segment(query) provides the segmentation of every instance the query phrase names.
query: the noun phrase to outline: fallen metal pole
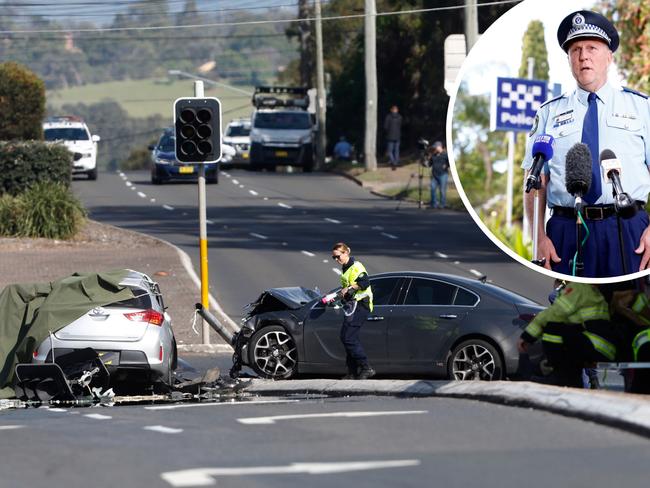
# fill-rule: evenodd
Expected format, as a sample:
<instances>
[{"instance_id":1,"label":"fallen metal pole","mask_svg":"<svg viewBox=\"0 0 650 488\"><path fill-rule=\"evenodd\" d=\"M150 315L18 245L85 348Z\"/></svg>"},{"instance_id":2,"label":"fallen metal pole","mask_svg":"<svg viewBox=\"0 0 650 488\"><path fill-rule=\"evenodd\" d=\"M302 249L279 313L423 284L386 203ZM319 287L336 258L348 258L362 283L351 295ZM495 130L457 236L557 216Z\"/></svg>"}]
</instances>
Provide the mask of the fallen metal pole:
<instances>
[{"instance_id":1,"label":"fallen metal pole","mask_svg":"<svg viewBox=\"0 0 650 488\"><path fill-rule=\"evenodd\" d=\"M218 319L206 308L200 303L196 303L195 307L198 313L212 328L216 332L230 345L233 345L234 338L234 334L218 321Z\"/></svg>"}]
</instances>

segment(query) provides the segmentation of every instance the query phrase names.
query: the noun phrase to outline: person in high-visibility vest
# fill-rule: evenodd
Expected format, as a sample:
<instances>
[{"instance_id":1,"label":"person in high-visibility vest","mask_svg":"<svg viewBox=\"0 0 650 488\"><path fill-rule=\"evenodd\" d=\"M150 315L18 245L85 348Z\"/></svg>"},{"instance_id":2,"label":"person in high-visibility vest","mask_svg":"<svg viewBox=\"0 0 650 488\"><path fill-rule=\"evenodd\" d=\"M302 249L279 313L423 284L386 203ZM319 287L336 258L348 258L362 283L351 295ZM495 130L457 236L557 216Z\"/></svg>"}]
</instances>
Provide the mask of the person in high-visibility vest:
<instances>
[{"instance_id":1,"label":"person in high-visibility vest","mask_svg":"<svg viewBox=\"0 0 650 488\"><path fill-rule=\"evenodd\" d=\"M618 332L615 325L610 320L609 305L605 297L596 285L577 283L568 283L559 293L553 304L538 314L529 324L521 335L518 345L521 353L527 352L529 344L541 339L549 364L553 367L555 384L583 388L582 370L585 366L601 361L614 361L617 356Z\"/></svg>"},{"instance_id":2,"label":"person in high-visibility vest","mask_svg":"<svg viewBox=\"0 0 650 488\"><path fill-rule=\"evenodd\" d=\"M618 320L625 324L627 333L627 340L630 347L627 354L622 360L646 363L650 362L650 299L646 294L647 290L643 280L638 280L637 289L618 292L614 293L611 303L612 307L612 312L616 314ZM650 393L650 369L646 368L628 369L625 375L626 391L634 393Z\"/></svg>"},{"instance_id":3,"label":"person in high-visibility vest","mask_svg":"<svg viewBox=\"0 0 650 488\"><path fill-rule=\"evenodd\" d=\"M373 296L367 272L363 264L350 255L351 249L345 243L339 242L332 247L332 258L342 266L342 272L340 280L342 288L339 293L343 298L344 304L343 308L344 318L340 334L340 338L346 352L346 362L348 373L343 379L367 379L375 375L375 371L370 365L360 339L360 330L373 308Z\"/></svg>"}]
</instances>

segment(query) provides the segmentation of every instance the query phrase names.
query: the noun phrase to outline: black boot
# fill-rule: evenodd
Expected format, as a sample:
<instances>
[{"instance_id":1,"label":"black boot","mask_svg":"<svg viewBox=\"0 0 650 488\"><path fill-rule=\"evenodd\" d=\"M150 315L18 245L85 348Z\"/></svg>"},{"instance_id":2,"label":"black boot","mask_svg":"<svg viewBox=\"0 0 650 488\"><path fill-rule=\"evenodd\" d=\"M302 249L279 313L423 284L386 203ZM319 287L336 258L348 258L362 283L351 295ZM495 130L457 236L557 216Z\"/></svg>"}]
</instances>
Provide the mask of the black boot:
<instances>
[{"instance_id":1,"label":"black boot","mask_svg":"<svg viewBox=\"0 0 650 488\"><path fill-rule=\"evenodd\" d=\"M368 378L374 377L376 373L374 369L368 364L362 366L357 376L356 375L356 379L361 380L370 379Z\"/></svg>"},{"instance_id":2,"label":"black boot","mask_svg":"<svg viewBox=\"0 0 650 488\"><path fill-rule=\"evenodd\" d=\"M355 368L348 366L348 373L340 379L345 380L353 380L357 378L357 370L356 366Z\"/></svg>"}]
</instances>

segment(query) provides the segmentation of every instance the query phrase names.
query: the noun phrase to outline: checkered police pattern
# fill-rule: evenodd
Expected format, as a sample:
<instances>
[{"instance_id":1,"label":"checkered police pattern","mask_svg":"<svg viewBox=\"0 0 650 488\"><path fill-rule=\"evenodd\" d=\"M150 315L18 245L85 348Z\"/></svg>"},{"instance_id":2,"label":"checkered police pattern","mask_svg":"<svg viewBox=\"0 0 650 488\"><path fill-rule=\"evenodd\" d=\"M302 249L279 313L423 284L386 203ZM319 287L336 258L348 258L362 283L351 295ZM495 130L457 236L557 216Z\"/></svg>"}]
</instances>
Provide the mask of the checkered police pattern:
<instances>
[{"instance_id":1,"label":"checkered police pattern","mask_svg":"<svg viewBox=\"0 0 650 488\"><path fill-rule=\"evenodd\" d=\"M524 131L530 131L535 115L540 107L547 100L547 88L546 83L542 81L514 78L497 78L496 102L493 106L493 130Z\"/></svg>"}]
</instances>

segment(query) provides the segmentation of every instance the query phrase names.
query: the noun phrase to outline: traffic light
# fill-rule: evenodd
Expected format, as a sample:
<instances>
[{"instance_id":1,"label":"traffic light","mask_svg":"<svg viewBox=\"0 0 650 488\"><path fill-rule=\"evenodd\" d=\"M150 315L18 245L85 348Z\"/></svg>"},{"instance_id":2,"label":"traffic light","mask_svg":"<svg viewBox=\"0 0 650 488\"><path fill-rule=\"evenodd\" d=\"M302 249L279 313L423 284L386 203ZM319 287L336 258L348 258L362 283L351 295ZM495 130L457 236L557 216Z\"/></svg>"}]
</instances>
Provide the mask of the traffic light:
<instances>
[{"instance_id":1,"label":"traffic light","mask_svg":"<svg viewBox=\"0 0 650 488\"><path fill-rule=\"evenodd\" d=\"M208 163L218 161L221 157L221 106L219 100L213 97L203 98L188 97L177 99L174 104L175 146L175 153L177 161L193 163Z\"/></svg>"}]
</instances>

